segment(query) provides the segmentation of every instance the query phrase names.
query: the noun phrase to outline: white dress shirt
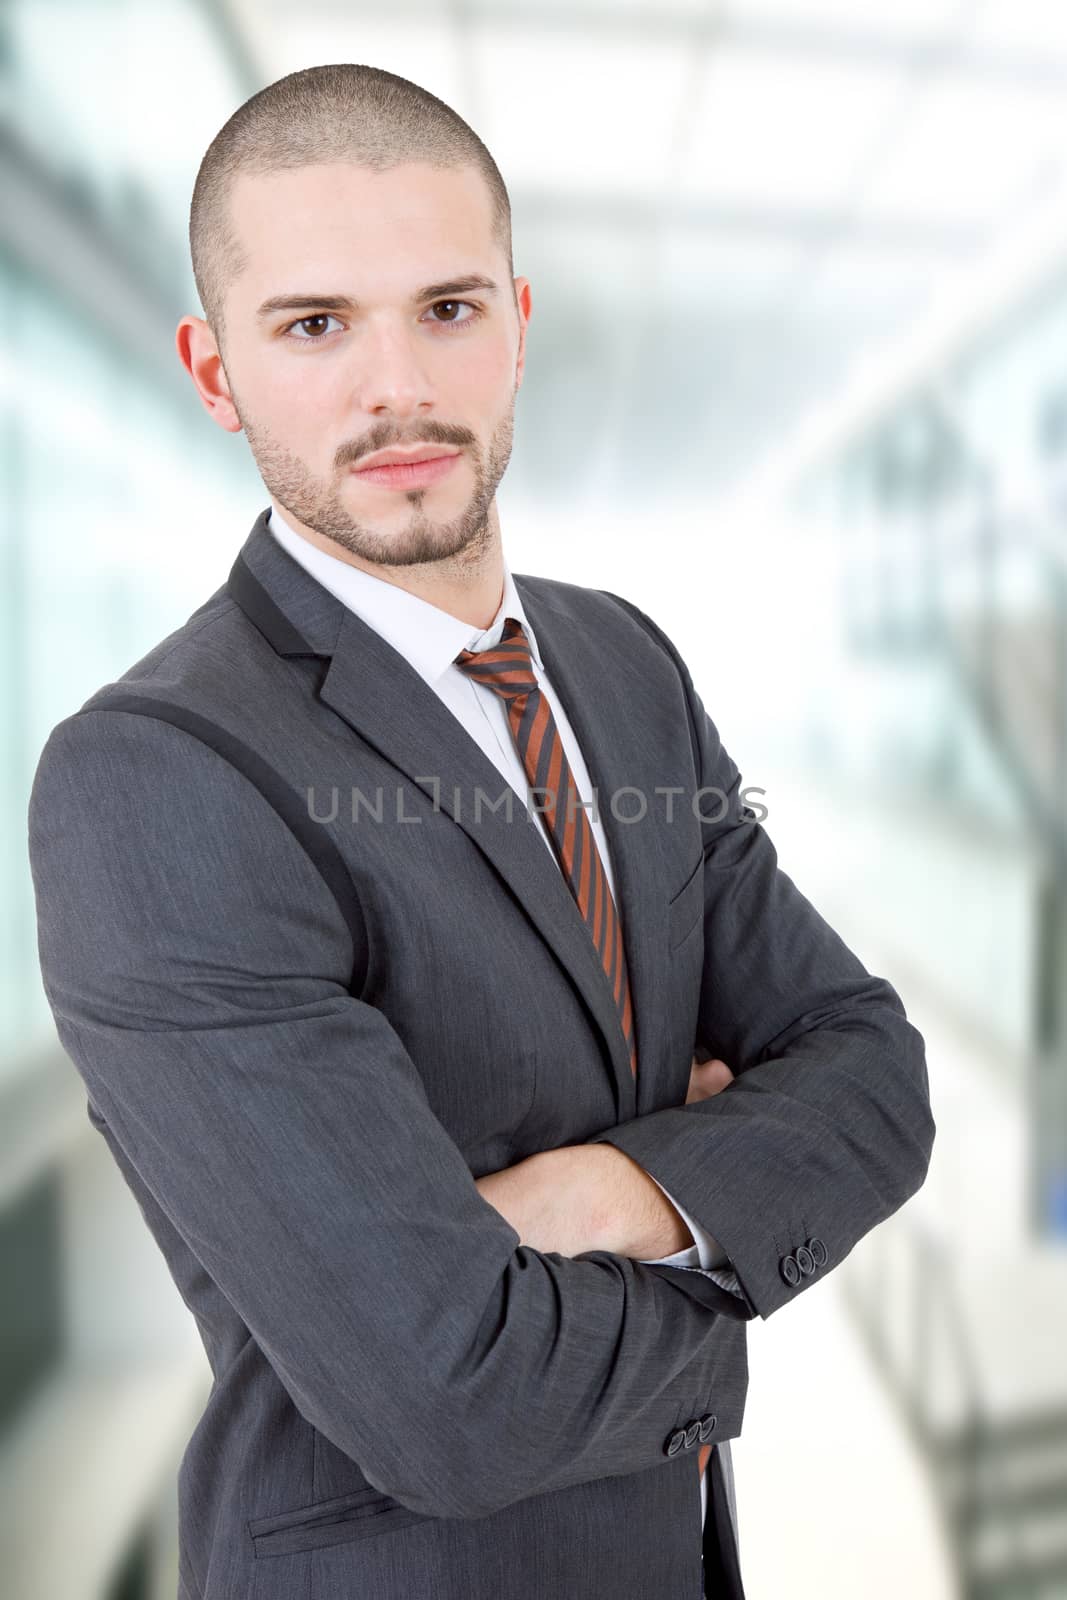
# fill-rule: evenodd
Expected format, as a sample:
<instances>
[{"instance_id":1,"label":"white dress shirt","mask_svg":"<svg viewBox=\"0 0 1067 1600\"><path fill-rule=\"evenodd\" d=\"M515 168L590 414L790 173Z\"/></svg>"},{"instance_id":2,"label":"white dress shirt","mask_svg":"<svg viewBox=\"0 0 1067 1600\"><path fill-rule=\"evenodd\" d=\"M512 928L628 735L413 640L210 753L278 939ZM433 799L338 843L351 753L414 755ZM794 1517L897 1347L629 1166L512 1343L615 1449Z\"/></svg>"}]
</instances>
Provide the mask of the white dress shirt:
<instances>
[{"instance_id":1,"label":"white dress shirt","mask_svg":"<svg viewBox=\"0 0 1067 1600\"><path fill-rule=\"evenodd\" d=\"M510 730L505 703L490 686L478 683L455 664L455 658L463 648L478 651L498 646L507 616L521 621L531 649L534 673L553 714L580 798L587 803L586 808L611 890L618 906L608 843L598 809L591 809L592 785L578 742L564 710L546 676L535 635L505 560L502 601L491 624L481 631L422 598L327 553L296 532L273 508L266 524L274 537L310 574L403 655L459 721L526 805L529 781ZM722 1248L654 1179L691 1231L695 1244L653 1262L701 1271L730 1292L740 1294L737 1279ZM562 869L541 810L535 809L532 814L556 867ZM701 1475L701 1519L706 1515L706 1481Z\"/></svg>"}]
</instances>

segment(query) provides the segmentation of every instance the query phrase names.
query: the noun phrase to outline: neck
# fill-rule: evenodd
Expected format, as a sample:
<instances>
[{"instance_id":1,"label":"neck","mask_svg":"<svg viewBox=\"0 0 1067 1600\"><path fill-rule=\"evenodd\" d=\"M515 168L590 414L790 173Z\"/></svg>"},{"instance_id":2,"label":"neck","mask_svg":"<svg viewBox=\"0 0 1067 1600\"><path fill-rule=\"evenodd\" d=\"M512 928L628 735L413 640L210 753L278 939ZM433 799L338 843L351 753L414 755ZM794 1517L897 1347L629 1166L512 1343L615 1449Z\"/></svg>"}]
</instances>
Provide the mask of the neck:
<instances>
[{"instance_id":1,"label":"neck","mask_svg":"<svg viewBox=\"0 0 1067 1600\"><path fill-rule=\"evenodd\" d=\"M490 506L484 527L463 550L442 559L396 565L374 562L355 554L335 540L308 527L283 508L276 508L285 521L312 544L330 555L413 594L473 627L483 629L491 623L499 608L503 593L503 555L498 510L495 498Z\"/></svg>"}]
</instances>

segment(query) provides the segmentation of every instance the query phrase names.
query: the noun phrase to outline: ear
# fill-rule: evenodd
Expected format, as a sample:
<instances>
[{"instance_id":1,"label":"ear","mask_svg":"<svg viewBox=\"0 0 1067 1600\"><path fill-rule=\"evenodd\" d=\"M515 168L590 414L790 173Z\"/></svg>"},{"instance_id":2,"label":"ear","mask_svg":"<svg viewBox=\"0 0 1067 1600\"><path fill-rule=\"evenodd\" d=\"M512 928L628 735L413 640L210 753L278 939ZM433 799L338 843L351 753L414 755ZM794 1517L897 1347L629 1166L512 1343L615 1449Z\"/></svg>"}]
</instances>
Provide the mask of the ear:
<instances>
[{"instance_id":1,"label":"ear","mask_svg":"<svg viewBox=\"0 0 1067 1600\"><path fill-rule=\"evenodd\" d=\"M240 432L242 426L233 403L221 356L210 326L204 319L190 315L182 318L177 327L175 341L180 360L192 377L202 404L215 421L228 432Z\"/></svg>"},{"instance_id":2,"label":"ear","mask_svg":"<svg viewBox=\"0 0 1067 1600\"><path fill-rule=\"evenodd\" d=\"M521 384L524 370L525 356L526 329L532 309L531 291L529 280L524 277L517 277L513 279L519 319L519 341L516 366L516 388Z\"/></svg>"}]
</instances>

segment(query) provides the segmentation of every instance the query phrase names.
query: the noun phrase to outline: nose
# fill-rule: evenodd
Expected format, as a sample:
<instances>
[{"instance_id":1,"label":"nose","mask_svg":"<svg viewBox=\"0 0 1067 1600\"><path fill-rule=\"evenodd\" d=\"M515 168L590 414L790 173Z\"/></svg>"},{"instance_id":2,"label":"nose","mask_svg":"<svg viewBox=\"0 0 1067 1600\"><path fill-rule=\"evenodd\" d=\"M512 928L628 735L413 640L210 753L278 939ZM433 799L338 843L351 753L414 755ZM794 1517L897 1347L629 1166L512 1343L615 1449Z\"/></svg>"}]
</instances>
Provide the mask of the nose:
<instances>
[{"instance_id":1,"label":"nose","mask_svg":"<svg viewBox=\"0 0 1067 1600\"><path fill-rule=\"evenodd\" d=\"M400 418L432 407L435 402L434 390L420 350L417 332L408 330L390 319L367 327L359 349L360 372L358 382L358 396L362 410L373 414L388 412Z\"/></svg>"}]
</instances>

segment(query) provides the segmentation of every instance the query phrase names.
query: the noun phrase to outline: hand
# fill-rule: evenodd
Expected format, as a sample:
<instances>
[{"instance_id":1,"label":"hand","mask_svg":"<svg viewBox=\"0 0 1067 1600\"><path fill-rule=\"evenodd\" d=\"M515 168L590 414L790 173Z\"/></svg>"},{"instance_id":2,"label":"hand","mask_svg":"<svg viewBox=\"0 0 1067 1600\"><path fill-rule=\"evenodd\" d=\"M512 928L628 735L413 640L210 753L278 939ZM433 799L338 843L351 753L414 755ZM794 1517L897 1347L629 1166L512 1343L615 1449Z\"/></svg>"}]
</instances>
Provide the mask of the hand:
<instances>
[{"instance_id":1,"label":"hand","mask_svg":"<svg viewBox=\"0 0 1067 1600\"><path fill-rule=\"evenodd\" d=\"M513 1165L474 1180L480 1193L519 1233L520 1243L545 1252L574 1256L589 1250L603 1249L640 1258L669 1254L692 1243L692 1236L678 1213L637 1162L607 1143L559 1147L539 1152ZM725 1063L717 1058L701 1063L693 1056L685 1104L707 1098L725 1089L735 1077Z\"/></svg>"},{"instance_id":2,"label":"hand","mask_svg":"<svg viewBox=\"0 0 1067 1600\"><path fill-rule=\"evenodd\" d=\"M512 1166L486 1174L474 1181L480 1193L519 1233L520 1243L543 1252L572 1256L600 1247L598 1193L603 1187L603 1175L611 1157L619 1154L607 1145L572 1145L537 1152Z\"/></svg>"},{"instance_id":3,"label":"hand","mask_svg":"<svg viewBox=\"0 0 1067 1600\"><path fill-rule=\"evenodd\" d=\"M592 1147L609 1150L616 1159L616 1173L606 1175L610 1181L598 1199L608 1205L602 1216L599 1247L640 1260L649 1260L672 1254L694 1244L689 1226L639 1163L610 1145ZM734 1075L723 1060L714 1058L702 1063L693 1055L685 1103L707 1099L719 1093L733 1081Z\"/></svg>"},{"instance_id":4,"label":"hand","mask_svg":"<svg viewBox=\"0 0 1067 1600\"><path fill-rule=\"evenodd\" d=\"M720 1092L734 1080L734 1075L724 1061L715 1057L701 1064L694 1054L685 1104L708 1098Z\"/></svg>"}]
</instances>

